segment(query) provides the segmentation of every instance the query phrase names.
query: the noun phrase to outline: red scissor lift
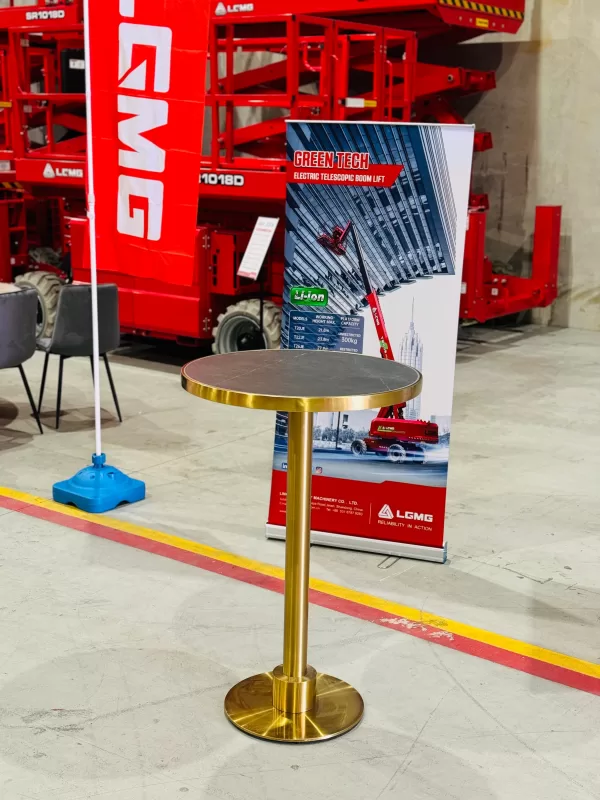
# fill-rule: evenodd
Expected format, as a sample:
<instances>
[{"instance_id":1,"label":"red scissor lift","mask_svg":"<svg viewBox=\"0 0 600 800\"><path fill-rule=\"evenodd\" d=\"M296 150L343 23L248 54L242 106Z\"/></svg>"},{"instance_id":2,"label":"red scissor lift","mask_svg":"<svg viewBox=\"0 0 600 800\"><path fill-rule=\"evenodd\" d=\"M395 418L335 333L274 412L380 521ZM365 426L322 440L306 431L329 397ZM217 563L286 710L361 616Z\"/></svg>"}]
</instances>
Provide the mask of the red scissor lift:
<instances>
[{"instance_id":1,"label":"red scissor lift","mask_svg":"<svg viewBox=\"0 0 600 800\"><path fill-rule=\"evenodd\" d=\"M272 0L241 6L215 2L210 42L210 88L207 94L207 137L211 143L203 159L199 185L198 252L194 283L188 287L120 275L100 263L99 278L120 285L123 331L184 340L210 339L217 323L240 319L238 345L257 346L252 334L260 307L267 343L277 343L277 305L281 297L283 266L283 225L275 238L259 283L237 278L236 271L258 215L282 217L285 194L285 118L463 122L452 106L455 97L495 88L495 73L437 64L435 55L441 43L458 43L490 30L516 34L523 21L525 0L497 0L492 4L463 0L302 0L302 16ZM0 9L0 184L4 187L0 205L0 279L7 280L28 268L28 253L43 246L70 256L73 278L85 281L89 275L85 240L87 228L84 215L85 123L81 10L79 2L48 4L41 0L34 6ZM460 317L480 321L550 303L556 298L560 207L539 207L537 213L531 278L496 275L484 254L487 196L472 195ZM493 146L490 133L477 132L474 149L481 152Z\"/></svg>"},{"instance_id":2,"label":"red scissor lift","mask_svg":"<svg viewBox=\"0 0 600 800\"><path fill-rule=\"evenodd\" d=\"M11 5L0 10L0 281L23 280L35 286L44 298L40 308L40 333L49 332L56 306L59 277L64 277L61 260L68 271L68 255L70 247L69 213L85 215L84 181L85 173L85 106L82 37L82 12L78 2L44 2L27 6L14 5L12 0ZM72 80L73 71L79 78L79 87ZM77 60L76 73L68 64Z\"/></svg>"}]
</instances>

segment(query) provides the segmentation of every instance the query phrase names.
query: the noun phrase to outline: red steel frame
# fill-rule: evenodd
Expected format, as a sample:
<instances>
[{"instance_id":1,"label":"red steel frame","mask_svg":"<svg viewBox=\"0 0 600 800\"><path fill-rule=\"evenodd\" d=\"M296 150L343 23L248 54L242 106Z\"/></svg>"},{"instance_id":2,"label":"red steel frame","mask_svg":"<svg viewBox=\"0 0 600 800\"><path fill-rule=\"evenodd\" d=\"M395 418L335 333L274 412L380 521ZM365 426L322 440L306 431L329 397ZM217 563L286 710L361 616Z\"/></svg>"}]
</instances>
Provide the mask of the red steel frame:
<instances>
[{"instance_id":1,"label":"red steel frame","mask_svg":"<svg viewBox=\"0 0 600 800\"><path fill-rule=\"evenodd\" d=\"M60 90L60 51L69 47L81 47L82 12L79 0L47 0L31 6L17 6L10 0L10 6L0 9L0 190L9 214L0 212L0 280L12 280L15 273L31 268L30 249L41 245L68 249L70 237L66 215L70 205L73 212L86 213L82 189L85 164L85 150L72 141L64 147L54 141L55 126L74 127L85 133L85 104L83 95L63 94ZM30 137L36 128L47 133L47 141L38 148ZM64 174L51 181L43 175L49 157L51 166ZM50 40L55 42L54 51L48 44Z\"/></svg>"},{"instance_id":2,"label":"red steel frame","mask_svg":"<svg viewBox=\"0 0 600 800\"><path fill-rule=\"evenodd\" d=\"M522 23L525 0L496 0L492 5L474 0L303 0L300 16L282 0L257 0L252 4L215 3L210 45L210 86L206 102L212 123L211 150L204 156L200 178L197 262L192 286L186 287L125 276L100 268L100 280L116 281L120 287L123 330L174 338L209 339L218 313L236 297L260 294L278 301L282 289L283 233L276 234L261 285L236 278L236 269L258 214L282 216L285 193L285 118L400 120L428 119L443 122L464 122L452 108L451 96L495 88L494 73L419 62L418 43L443 37L452 42L466 40L488 29L515 33ZM61 91L61 51L82 48L82 19L80 2L40 0L37 6L0 8L0 30L6 30L5 43L0 45L0 181L13 203L70 202L78 216L84 209L85 151L85 97ZM460 317L479 321L552 302L556 295L560 208L538 209L531 279L496 275L484 255L486 196L472 195ZM90 273L86 260L86 223L82 216L66 219L57 234L63 248L72 246L73 275L84 281ZM18 238L6 226L7 213L0 211L0 278L7 280L13 268L23 268L24 233L20 241L20 260L12 262L5 254L7 241L14 252ZM236 72L238 52L271 54L271 63ZM264 108L269 118L241 126L237 117L241 109ZM489 132L476 133L475 149L481 151L493 146Z\"/></svg>"},{"instance_id":3,"label":"red steel frame","mask_svg":"<svg viewBox=\"0 0 600 800\"><path fill-rule=\"evenodd\" d=\"M409 120L412 112L417 44L414 32L390 30L360 24L291 14L288 18L277 17L236 19L236 25L213 25L211 33L211 89L206 98L211 111L213 130L210 155L203 159L203 170L214 173L244 173L244 185L233 190L227 184L203 185L203 196L263 199L285 200L285 119L344 119L364 117L377 120ZM287 59L234 74L234 53L240 49L248 53L268 53L287 52ZM244 126L235 125L235 114L241 108L278 108L287 111L276 118ZM348 107L349 89L349 74L351 70L372 74L371 89L352 99L364 102L365 108ZM406 55L406 61L396 65L395 75L387 52L400 46ZM301 81L316 78L317 92L301 92ZM219 75L219 54L225 57L225 76ZM394 79L399 77L403 81L394 85ZM236 151L243 151L245 155L235 155Z\"/></svg>"},{"instance_id":4,"label":"red steel frame","mask_svg":"<svg viewBox=\"0 0 600 800\"><path fill-rule=\"evenodd\" d=\"M19 182L34 186L54 185L83 187L85 171L85 135L86 131L85 94L61 92L61 55L65 50L82 49L82 23L74 23L40 30L11 30L8 34L11 59L10 82L12 109L13 142L20 143L15 149L15 173ZM59 128L68 130L71 137L57 142L55 132ZM44 143L36 143L29 132L37 130L44 131ZM56 177L49 179L44 176L44 170L49 162Z\"/></svg>"},{"instance_id":5,"label":"red steel frame","mask_svg":"<svg viewBox=\"0 0 600 800\"><path fill-rule=\"evenodd\" d=\"M561 206L538 206L536 214L531 276L526 278L494 273L491 262L485 255L486 211L471 211L469 217L469 228L466 241L460 315L461 319L484 322L495 317L519 313L535 307L547 307L557 298L561 219Z\"/></svg>"},{"instance_id":6,"label":"red steel frame","mask_svg":"<svg viewBox=\"0 0 600 800\"><path fill-rule=\"evenodd\" d=\"M302 0L301 9L303 14L324 16L340 19L359 19L365 23L414 30L420 36L449 35L449 26L454 26L451 35L456 40L469 38L478 35L483 31L518 33L524 18L526 0L500 0L490 3L479 0ZM250 5L253 16L262 18L275 15L298 13L297 0L255 0L251 3L226 3L219 0L211 0L214 20L234 19L242 12L246 14Z\"/></svg>"}]
</instances>

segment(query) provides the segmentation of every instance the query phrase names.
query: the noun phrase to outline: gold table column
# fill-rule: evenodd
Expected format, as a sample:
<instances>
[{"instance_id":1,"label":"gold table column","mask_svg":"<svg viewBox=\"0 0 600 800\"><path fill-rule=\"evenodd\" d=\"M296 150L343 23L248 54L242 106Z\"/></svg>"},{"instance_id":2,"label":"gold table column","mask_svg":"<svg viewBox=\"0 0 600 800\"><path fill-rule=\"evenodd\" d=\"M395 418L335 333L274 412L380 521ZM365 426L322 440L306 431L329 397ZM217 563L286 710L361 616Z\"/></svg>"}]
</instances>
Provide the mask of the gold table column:
<instances>
[{"instance_id":1,"label":"gold table column","mask_svg":"<svg viewBox=\"0 0 600 800\"><path fill-rule=\"evenodd\" d=\"M189 363L182 369L182 385L189 392L204 399L240 407L288 412L288 453L283 662L271 671L250 677L233 686L225 698L225 713L234 725L249 734L274 741L305 742L331 738L349 731L359 723L363 713L363 701L359 693L345 681L317 671L307 662L313 417L315 412L359 410L384 407L406 402L420 394L422 378L417 370L388 360L328 351L264 350L241 352L204 358Z\"/></svg>"}]
</instances>

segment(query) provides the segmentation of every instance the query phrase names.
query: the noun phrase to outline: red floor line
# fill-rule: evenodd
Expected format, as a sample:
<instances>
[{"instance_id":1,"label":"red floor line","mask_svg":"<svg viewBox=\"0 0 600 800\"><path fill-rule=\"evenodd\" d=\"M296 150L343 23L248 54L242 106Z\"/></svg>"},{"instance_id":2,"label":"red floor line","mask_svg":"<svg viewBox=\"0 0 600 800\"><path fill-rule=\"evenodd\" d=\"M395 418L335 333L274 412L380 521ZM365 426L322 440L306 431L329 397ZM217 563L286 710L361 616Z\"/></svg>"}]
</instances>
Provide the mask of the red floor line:
<instances>
[{"instance_id":1,"label":"red floor line","mask_svg":"<svg viewBox=\"0 0 600 800\"><path fill-rule=\"evenodd\" d=\"M11 498L0 495L0 506L14 511L20 512L25 510L30 504L24 501Z\"/></svg>"},{"instance_id":2,"label":"red floor line","mask_svg":"<svg viewBox=\"0 0 600 800\"><path fill-rule=\"evenodd\" d=\"M415 623L378 609L311 590L311 602L372 623L407 634L416 638L498 664L588 693L600 695L600 679L529 657L482 642L455 634L449 633L428 625Z\"/></svg>"},{"instance_id":3,"label":"red floor line","mask_svg":"<svg viewBox=\"0 0 600 800\"><path fill-rule=\"evenodd\" d=\"M531 675L595 695L600 695L600 679L529 657L482 642L445 631L425 624L415 623L381 610L315 590L310 590L310 603L393 630L416 638L498 664ZM234 565L115 529L104 524L65 515L51 509L0 496L0 506L27 515L173 560L245 583L279 593L283 593L284 583L282 579L262 574L238 565Z\"/></svg>"}]
</instances>

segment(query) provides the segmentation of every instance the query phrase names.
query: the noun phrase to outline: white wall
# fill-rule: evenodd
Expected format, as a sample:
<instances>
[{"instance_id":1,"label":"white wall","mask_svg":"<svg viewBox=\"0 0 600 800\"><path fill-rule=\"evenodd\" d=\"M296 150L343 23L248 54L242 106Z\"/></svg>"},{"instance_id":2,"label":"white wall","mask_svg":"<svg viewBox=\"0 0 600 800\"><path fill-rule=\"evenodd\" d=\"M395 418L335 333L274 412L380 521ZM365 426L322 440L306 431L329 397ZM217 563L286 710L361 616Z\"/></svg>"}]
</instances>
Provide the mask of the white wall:
<instances>
[{"instance_id":1,"label":"white wall","mask_svg":"<svg viewBox=\"0 0 600 800\"><path fill-rule=\"evenodd\" d=\"M535 204L562 204L564 208L560 272L560 297L551 312L538 314L538 319L558 325L600 330L600 0L528 0L526 22L518 37L488 35L463 46L468 60L485 68L497 68L498 88L482 97L467 115L469 120L493 133L495 150L476 156L475 187L491 194L492 209L489 216L488 249L492 258L507 262L516 273L526 268L526 252L530 252Z\"/></svg>"}]
</instances>

